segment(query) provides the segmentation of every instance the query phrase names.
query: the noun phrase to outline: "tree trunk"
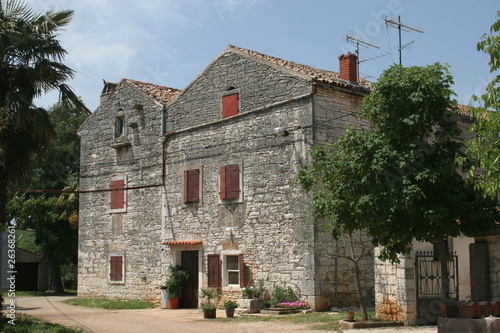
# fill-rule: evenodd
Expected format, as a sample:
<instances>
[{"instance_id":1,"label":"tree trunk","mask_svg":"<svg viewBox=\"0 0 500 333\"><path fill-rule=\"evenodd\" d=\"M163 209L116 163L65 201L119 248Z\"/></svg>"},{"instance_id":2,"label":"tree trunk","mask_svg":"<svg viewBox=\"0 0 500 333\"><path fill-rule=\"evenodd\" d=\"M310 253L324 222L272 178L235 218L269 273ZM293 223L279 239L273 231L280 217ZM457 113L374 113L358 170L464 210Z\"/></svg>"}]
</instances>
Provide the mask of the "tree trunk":
<instances>
[{"instance_id":1,"label":"tree trunk","mask_svg":"<svg viewBox=\"0 0 500 333\"><path fill-rule=\"evenodd\" d=\"M359 303L362 314L362 320L364 321L368 320L368 316L367 312L366 301L362 292L360 276L359 263L360 262L356 261L354 263L355 279L358 298Z\"/></svg>"},{"instance_id":2,"label":"tree trunk","mask_svg":"<svg viewBox=\"0 0 500 333\"><path fill-rule=\"evenodd\" d=\"M448 262L447 258L449 253L448 254L448 249L446 246L446 240L442 240L438 242L438 247L440 260L441 272L441 279L442 289L441 296L443 303L450 303L450 292L449 281Z\"/></svg>"},{"instance_id":3,"label":"tree trunk","mask_svg":"<svg viewBox=\"0 0 500 333\"><path fill-rule=\"evenodd\" d=\"M361 279L360 277L361 273L359 269L359 259L362 257L356 258L355 255L354 248L354 244L351 233L350 235L349 233L350 248L351 256L354 266L355 280L358 299L358 300L362 314L362 320L364 321L368 320L367 308L366 307L366 302L362 292L361 283Z\"/></svg>"},{"instance_id":4,"label":"tree trunk","mask_svg":"<svg viewBox=\"0 0 500 333\"><path fill-rule=\"evenodd\" d=\"M50 291L53 291L57 293L62 293L65 291L64 290L61 278L61 273L59 261L54 256L50 255L48 258L48 268L49 274L48 287Z\"/></svg>"}]
</instances>

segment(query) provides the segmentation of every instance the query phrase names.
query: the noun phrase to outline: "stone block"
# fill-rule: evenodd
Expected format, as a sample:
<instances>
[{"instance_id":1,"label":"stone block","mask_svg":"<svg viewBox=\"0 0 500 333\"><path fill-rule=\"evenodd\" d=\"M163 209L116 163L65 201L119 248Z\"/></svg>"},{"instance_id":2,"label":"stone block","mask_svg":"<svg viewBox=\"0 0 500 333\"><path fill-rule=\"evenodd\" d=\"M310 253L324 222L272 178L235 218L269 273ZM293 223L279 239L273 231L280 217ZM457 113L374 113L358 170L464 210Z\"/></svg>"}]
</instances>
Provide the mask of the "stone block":
<instances>
[{"instance_id":1,"label":"stone block","mask_svg":"<svg viewBox=\"0 0 500 333\"><path fill-rule=\"evenodd\" d=\"M237 303L238 303L238 307L237 312L242 313L260 313L261 309L265 308L265 302L264 300L259 298L260 299L239 299Z\"/></svg>"}]
</instances>

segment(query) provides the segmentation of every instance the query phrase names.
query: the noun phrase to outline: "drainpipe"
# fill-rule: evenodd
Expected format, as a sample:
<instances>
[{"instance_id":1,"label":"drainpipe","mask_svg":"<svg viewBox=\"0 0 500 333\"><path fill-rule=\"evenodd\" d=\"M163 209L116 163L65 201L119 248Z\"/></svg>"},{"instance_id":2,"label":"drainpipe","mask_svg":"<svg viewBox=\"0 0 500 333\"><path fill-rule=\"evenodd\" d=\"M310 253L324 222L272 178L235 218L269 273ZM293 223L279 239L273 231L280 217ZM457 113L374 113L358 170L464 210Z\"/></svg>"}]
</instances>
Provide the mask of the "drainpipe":
<instances>
[{"instance_id":1,"label":"drainpipe","mask_svg":"<svg viewBox=\"0 0 500 333\"><path fill-rule=\"evenodd\" d=\"M165 115L166 111L164 106L162 111L161 118L161 133L162 153L162 183L164 187L165 185L165 176L166 170L165 166L166 156L166 148L165 150L166 140L165 131L166 125L165 123L166 119Z\"/></svg>"},{"instance_id":2,"label":"drainpipe","mask_svg":"<svg viewBox=\"0 0 500 333\"><path fill-rule=\"evenodd\" d=\"M335 307L338 308L339 306L338 288L338 257L335 257Z\"/></svg>"}]
</instances>

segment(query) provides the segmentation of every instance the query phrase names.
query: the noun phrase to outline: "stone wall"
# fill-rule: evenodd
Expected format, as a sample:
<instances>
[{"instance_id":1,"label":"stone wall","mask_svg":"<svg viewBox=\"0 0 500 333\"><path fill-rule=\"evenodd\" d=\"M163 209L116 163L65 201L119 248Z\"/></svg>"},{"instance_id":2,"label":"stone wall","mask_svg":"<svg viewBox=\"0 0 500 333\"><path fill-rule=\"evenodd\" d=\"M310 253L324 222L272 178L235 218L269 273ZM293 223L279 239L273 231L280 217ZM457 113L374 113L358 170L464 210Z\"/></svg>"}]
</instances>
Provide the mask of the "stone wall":
<instances>
[{"instance_id":1,"label":"stone wall","mask_svg":"<svg viewBox=\"0 0 500 333\"><path fill-rule=\"evenodd\" d=\"M408 325L416 325L417 323L414 260L412 256L405 257L400 255L400 264L392 264L388 262L381 261L378 257L380 253L380 249L376 247L375 254L375 300L377 317L389 320L401 321Z\"/></svg>"},{"instance_id":2,"label":"stone wall","mask_svg":"<svg viewBox=\"0 0 500 333\"><path fill-rule=\"evenodd\" d=\"M500 300L500 235L495 236L483 237L476 237L475 240L476 243L483 242L488 245L489 257L490 286L491 300Z\"/></svg>"},{"instance_id":3,"label":"stone wall","mask_svg":"<svg viewBox=\"0 0 500 333\"><path fill-rule=\"evenodd\" d=\"M347 236L335 241L331 235L325 221L315 221L315 245L317 249L315 258L317 293L316 304L323 309L346 306L359 303L354 279L354 267L352 262L344 257L351 257ZM368 128L369 123L359 118L357 114L362 96L357 94L349 94L328 86L318 85L314 97L314 121L312 127L315 145L322 145L330 143L345 134L345 129L350 126L355 126L359 128ZM361 280L364 295L368 305L374 305L374 266L373 257L371 254L360 260ZM370 237L363 231L360 236L355 237L356 252L361 248L361 242L368 247L372 246Z\"/></svg>"},{"instance_id":4,"label":"stone wall","mask_svg":"<svg viewBox=\"0 0 500 333\"><path fill-rule=\"evenodd\" d=\"M161 281L160 259L161 213L161 193L158 187L126 191L126 212L114 213L110 210L110 192L80 193L79 247L78 262L78 295L82 297L97 297L101 296L120 299L156 299L158 292L154 289ZM82 126L79 132L81 139L81 169L80 190L100 190L109 189L112 176L125 175L127 187L134 187L162 183L161 166L162 149L160 139L162 107L152 99L126 82L122 82L117 91L106 100ZM125 259L124 284L112 284L109 280L109 256L112 252L123 254ZM110 147L115 143L114 130L116 116L124 116L126 125L124 140L131 145L118 148Z\"/></svg>"}]
</instances>

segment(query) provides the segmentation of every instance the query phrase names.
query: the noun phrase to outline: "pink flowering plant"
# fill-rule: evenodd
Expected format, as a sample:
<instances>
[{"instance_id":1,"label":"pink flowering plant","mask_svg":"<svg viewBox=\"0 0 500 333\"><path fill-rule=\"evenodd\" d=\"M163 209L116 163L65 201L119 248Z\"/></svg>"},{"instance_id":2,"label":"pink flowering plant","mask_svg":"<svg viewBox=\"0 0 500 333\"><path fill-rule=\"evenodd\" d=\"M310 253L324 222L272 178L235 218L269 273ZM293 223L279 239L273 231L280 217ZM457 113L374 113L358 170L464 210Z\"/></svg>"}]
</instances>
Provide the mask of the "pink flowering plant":
<instances>
[{"instance_id":1,"label":"pink flowering plant","mask_svg":"<svg viewBox=\"0 0 500 333\"><path fill-rule=\"evenodd\" d=\"M299 309L304 309L308 308L308 304L306 302L300 301L295 301L293 302L283 302L276 304L276 307L280 308Z\"/></svg>"}]
</instances>

